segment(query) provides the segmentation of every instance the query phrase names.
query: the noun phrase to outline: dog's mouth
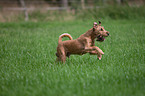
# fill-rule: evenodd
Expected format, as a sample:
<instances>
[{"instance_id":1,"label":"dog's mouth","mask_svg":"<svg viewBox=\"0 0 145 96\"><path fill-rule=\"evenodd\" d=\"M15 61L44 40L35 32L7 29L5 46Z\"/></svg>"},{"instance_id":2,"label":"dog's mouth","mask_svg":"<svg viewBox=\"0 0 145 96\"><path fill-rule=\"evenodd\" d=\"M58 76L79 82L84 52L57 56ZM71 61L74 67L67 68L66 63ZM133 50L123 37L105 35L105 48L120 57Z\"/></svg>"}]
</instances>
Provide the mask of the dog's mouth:
<instances>
[{"instance_id":1,"label":"dog's mouth","mask_svg":"<svg viewBox=\"0 0 145 96\"><path fill-rule=\"evenodd\" d=\"M97 40L95 41L99 41L102 42L106 39L102 36L101 35L97 36Z\"/></svg>"}]
</instances>

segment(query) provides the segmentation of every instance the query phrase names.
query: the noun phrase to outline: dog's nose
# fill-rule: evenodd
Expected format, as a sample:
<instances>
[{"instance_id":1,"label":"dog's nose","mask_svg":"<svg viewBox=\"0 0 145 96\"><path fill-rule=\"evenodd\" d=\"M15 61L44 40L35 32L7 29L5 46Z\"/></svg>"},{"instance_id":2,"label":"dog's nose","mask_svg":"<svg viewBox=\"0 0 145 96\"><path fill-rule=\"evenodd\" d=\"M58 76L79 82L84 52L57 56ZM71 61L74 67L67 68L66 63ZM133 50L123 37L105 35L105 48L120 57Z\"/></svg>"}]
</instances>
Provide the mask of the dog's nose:
<instances>
[{"instance_id":1,"label":"dog's nose","mask_svg":"<svg viewBox=\"0 0 145 96\"><path fill-rule=\"evenodd\" d=\"M107 34L109 37L109 32Z\"/></svg>"}]
</instances>

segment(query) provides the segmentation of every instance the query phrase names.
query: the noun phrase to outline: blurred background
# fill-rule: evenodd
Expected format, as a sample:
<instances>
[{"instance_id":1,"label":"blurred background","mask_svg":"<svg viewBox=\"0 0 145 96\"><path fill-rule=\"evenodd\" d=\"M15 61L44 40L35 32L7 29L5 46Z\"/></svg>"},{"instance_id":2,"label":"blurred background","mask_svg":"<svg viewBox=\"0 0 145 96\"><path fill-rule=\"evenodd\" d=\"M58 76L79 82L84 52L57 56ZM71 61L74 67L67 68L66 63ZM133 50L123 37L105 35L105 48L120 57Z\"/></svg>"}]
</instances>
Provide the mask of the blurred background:
<instances>
[{"instance_id":1,"label":"blurred background","mask_svg":"<svg viewBox=\"0 0 145 96\"><path fill-rule=\"evenodd\" d=\"M0 22L5 22L24 21L35 21L33 22L42 21L55 21L53 20L61 21L65 21L79 19L79 20L94 19L134 19L138 18L140 19L144 19L145 15L145 8L144 6L145 0L0 0Z\"/></svg>"}]
</instances>

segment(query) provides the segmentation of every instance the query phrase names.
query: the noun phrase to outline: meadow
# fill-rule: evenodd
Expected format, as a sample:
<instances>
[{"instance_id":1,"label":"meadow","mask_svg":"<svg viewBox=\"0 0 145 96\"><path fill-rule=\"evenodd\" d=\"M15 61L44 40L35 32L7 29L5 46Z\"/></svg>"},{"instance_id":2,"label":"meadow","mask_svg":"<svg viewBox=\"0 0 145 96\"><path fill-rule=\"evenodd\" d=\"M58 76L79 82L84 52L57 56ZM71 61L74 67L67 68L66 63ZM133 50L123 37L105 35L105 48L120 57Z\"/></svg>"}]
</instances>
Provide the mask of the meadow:
<instances>
[{"instance_id":1,"label":"meadow","mask_svg":"<svg viewBox=\"0 0 145 96\"><path fill-rule=\"evenodd\" d=\"M75 55L71 55L67 60L65 64L55 62L56 58L55 54L58 41L58 37L63 33L67 33L71 34L74 39L78 38L82 34L88 30L93 27L93 22L96 20L92 19L87 21L81 20L68 21L60 22L62 21L40 22L12 22L0 23L0 87L0 96L144 96L145 92L145 66L144 62L145 46L145 25L144 20L139 19L129 20L122 20L102 19L102 25L110 32L110 36L106 38L105 42L95 42L96 46L100 47L104 52L103 58L99 61L95 55L86 54L82 56ZM66 37L62 40L68 40Z\"/></svg>"}]
</instances>

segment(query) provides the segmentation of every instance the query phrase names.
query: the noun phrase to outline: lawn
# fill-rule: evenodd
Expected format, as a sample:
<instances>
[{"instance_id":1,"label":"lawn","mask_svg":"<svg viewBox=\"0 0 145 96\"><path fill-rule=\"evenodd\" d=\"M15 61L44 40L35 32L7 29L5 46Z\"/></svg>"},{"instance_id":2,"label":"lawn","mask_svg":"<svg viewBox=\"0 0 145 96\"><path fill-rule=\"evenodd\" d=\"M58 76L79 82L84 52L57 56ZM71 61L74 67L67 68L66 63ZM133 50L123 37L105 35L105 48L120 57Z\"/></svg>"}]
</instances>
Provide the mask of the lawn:
<instances>
[{"instance_id":1,"label":"lawn","mask_svg":"<svg viewBox=\"0 0 145 96\"><path fill-rule=\"evenodd\" d=\"M0 87L0 96L144 96L145 92L145 66L144 62L145 46L145 25L144 20L102 20L102 25L110 32L110 36L106 38L105 42L96 42L95 44L102 49L105 53L101 61L97 60L97 56L86 54L82 56L75 55L71 55L67 60L65 64L55 62L56 56L55 56L58 39L59 35L63 33L69 33L75 39L82 34L88 30L93 27L94 20L86 21L77 20L75 21L67 21L63 22L59 21L49 22L41 22L33 23L35 22L4 23L0 23ZM65 37L64 40L68 40Z\"/></svg>"}]
</instances>

